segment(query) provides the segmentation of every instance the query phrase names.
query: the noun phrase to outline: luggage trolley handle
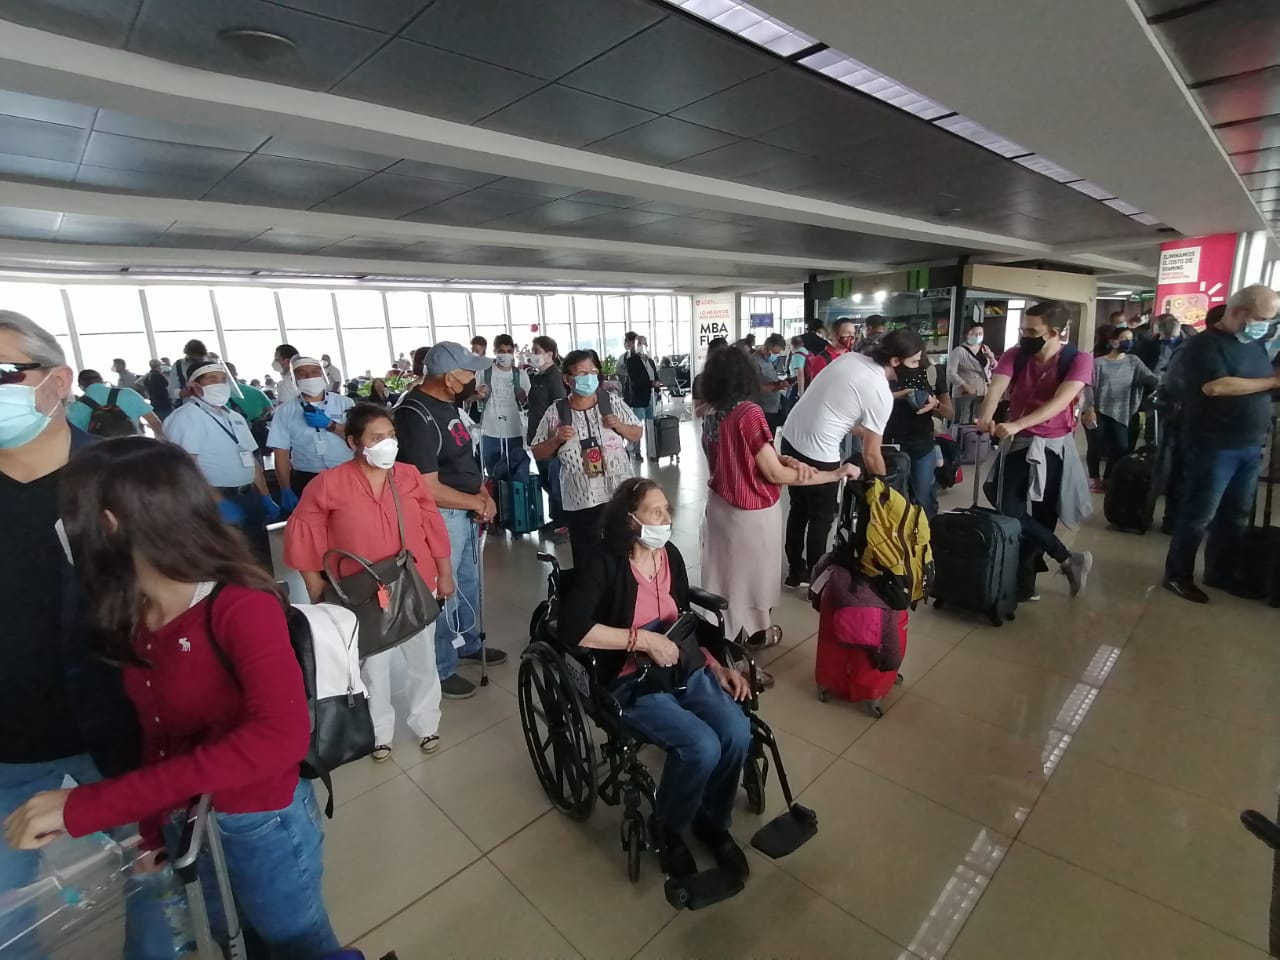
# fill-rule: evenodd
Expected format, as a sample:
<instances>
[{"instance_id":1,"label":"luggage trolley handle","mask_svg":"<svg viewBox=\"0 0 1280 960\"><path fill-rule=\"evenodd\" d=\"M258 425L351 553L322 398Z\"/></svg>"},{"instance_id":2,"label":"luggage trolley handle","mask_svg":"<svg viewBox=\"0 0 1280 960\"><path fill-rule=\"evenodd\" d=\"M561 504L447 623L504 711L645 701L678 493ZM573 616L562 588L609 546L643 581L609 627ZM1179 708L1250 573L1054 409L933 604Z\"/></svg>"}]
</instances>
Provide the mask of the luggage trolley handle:
<instances>
[{"instance_id":1,"label":"luggage trolley handle","mask_svg":"<svg viewBox=\"0 0 1280 960\"><path fill-rule=\"evenodd\" d=\"M173 866L185 889L200 960L222 960L224 954L213 938L209 920L209 913L199 875L198 865L202 852L207 848L214 871L228 939L227 959L232 960L247 960L248 954L233 896L220 834L212 809L211 794L205 793L192 802L188 809L179 854Z\"/></svg>"},{"instance_id":2,"label":"luggage trolley handle","mask_svg":"<svg viewBox=\"0 0 1280 960\"><path fill-rule=\"evenodd\" d=\"M1007 455L1012 448L1013 438L1009 437L1000 441L995 460L997 467L997 492L995 508L998 513L1002 510ZM974 462L974 485L972 506L976 508L979 502L981 487L981 458Z\"/></svg>"}]
</instances>

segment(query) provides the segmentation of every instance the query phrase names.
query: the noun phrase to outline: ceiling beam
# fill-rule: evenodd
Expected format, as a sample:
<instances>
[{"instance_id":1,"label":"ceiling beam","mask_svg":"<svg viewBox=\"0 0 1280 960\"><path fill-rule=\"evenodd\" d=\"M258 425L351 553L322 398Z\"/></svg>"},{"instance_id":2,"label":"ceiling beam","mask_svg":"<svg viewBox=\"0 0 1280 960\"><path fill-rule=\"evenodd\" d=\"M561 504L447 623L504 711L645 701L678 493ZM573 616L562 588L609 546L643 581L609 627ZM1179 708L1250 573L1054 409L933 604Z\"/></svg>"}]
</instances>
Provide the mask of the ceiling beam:
<instances>
[{"instance_id":1,"label":"ceiling beam","mask_svg":"<svg viewBox=\"0 0 1280 960\"><path fill-rule=\"evenodd\" d=\"M1020 238L795 195L672 170L488 130L353 99L191 68L0 21L0 89L125 111L171 121L252 130L318 144L646 198L652 200L896 238L954 245L965 249L1037 256L1047 254L1049 246Z\"/></svg>"}]
</instances>

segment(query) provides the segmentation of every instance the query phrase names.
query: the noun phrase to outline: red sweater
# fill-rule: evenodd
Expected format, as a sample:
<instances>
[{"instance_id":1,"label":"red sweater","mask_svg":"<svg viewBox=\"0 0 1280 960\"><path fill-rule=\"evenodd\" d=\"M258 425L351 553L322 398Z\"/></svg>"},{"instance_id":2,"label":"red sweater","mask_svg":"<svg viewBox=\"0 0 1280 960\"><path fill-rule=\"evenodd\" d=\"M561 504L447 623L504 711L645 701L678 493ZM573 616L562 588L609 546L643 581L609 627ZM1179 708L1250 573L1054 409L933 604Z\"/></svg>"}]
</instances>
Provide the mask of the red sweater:
<instances>
[{"instance_id":1,"label":"red sweater","mask_svg":"<svg viewBox=\"0 0 1280 960\"><path fill-rule=\"evenodd\" d=\"M153 666L125 668L124 687L138 714L143 733L142 768L119 777L72 790L63 813L66 831L76 837L138 820L145 849L161 848L163 817L202 793L213 792L215 808L224 813L263 812L285 808L292 800L310 737L310 722L300 669L291 647L282 606L273 595L229 585L217 597L212 621L219 644L234 666L237 680L232 678L209 643L207 598L155 631L139 628L135 650Z\"/></svg>"}]
</instances>

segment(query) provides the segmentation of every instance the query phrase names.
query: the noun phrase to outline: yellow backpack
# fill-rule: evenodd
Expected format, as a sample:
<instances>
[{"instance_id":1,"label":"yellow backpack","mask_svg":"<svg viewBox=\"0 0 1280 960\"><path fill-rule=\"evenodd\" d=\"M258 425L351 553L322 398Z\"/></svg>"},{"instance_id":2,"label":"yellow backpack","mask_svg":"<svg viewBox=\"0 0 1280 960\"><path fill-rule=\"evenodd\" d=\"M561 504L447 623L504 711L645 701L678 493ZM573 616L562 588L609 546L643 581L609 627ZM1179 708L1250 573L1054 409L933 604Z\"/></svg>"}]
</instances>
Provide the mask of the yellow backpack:
<instances>
[{"instance_id":1,"label":"yellow backpack","mask_svg":"<svg viewBox=\"0 0 1280 960\"><path fill-rule=\"evenodd\" d=\"M848 481L844 489L837 551L850 569L864 577L891 608L901 610L912 608L927 595L934 568L929 523L923 509L878 477L863 481Z\"/></svg>"}]
</instances>

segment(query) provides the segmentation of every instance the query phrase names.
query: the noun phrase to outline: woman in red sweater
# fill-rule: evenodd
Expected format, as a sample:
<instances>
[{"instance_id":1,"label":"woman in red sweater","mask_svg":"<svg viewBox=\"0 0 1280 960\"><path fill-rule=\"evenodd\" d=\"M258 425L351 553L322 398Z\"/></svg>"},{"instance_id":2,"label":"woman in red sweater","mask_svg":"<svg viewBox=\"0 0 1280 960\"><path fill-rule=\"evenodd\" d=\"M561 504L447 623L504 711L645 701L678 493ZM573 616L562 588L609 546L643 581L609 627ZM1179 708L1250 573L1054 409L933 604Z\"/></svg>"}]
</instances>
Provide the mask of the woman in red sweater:
<instances>
[{"instance_id":1,"label":"woman in red sweater","mask_svg":"<svg viewBox=\"0 0 1280 960\"><path fill-rule=\"evenodd\" d=\"M103 782L36 794L4 822L7 842L20 849L38 848L63 833L76 837L138 821L145 852L138 869L148 870L164 859L165 842L176 843L178 833L170 815L199 794L212 793L237 907L247 928L281 960L318 960L339 948L322 900L322 837L319 812L310 783L299 778L299 765L308 750L310 723L301 673L290 643L282 601L268 575L256 565L244 540L221 520L211 492L191 457L178 447L140 436L91 445L70 462L62 482L62 517L73 560L90 602L95 652L123 666L125 688L136 709L142 730L142 767ZM212 638L227 656L220 660ZM217 892L206 883L206 898Z\"/></svg>"}]
</instances>

